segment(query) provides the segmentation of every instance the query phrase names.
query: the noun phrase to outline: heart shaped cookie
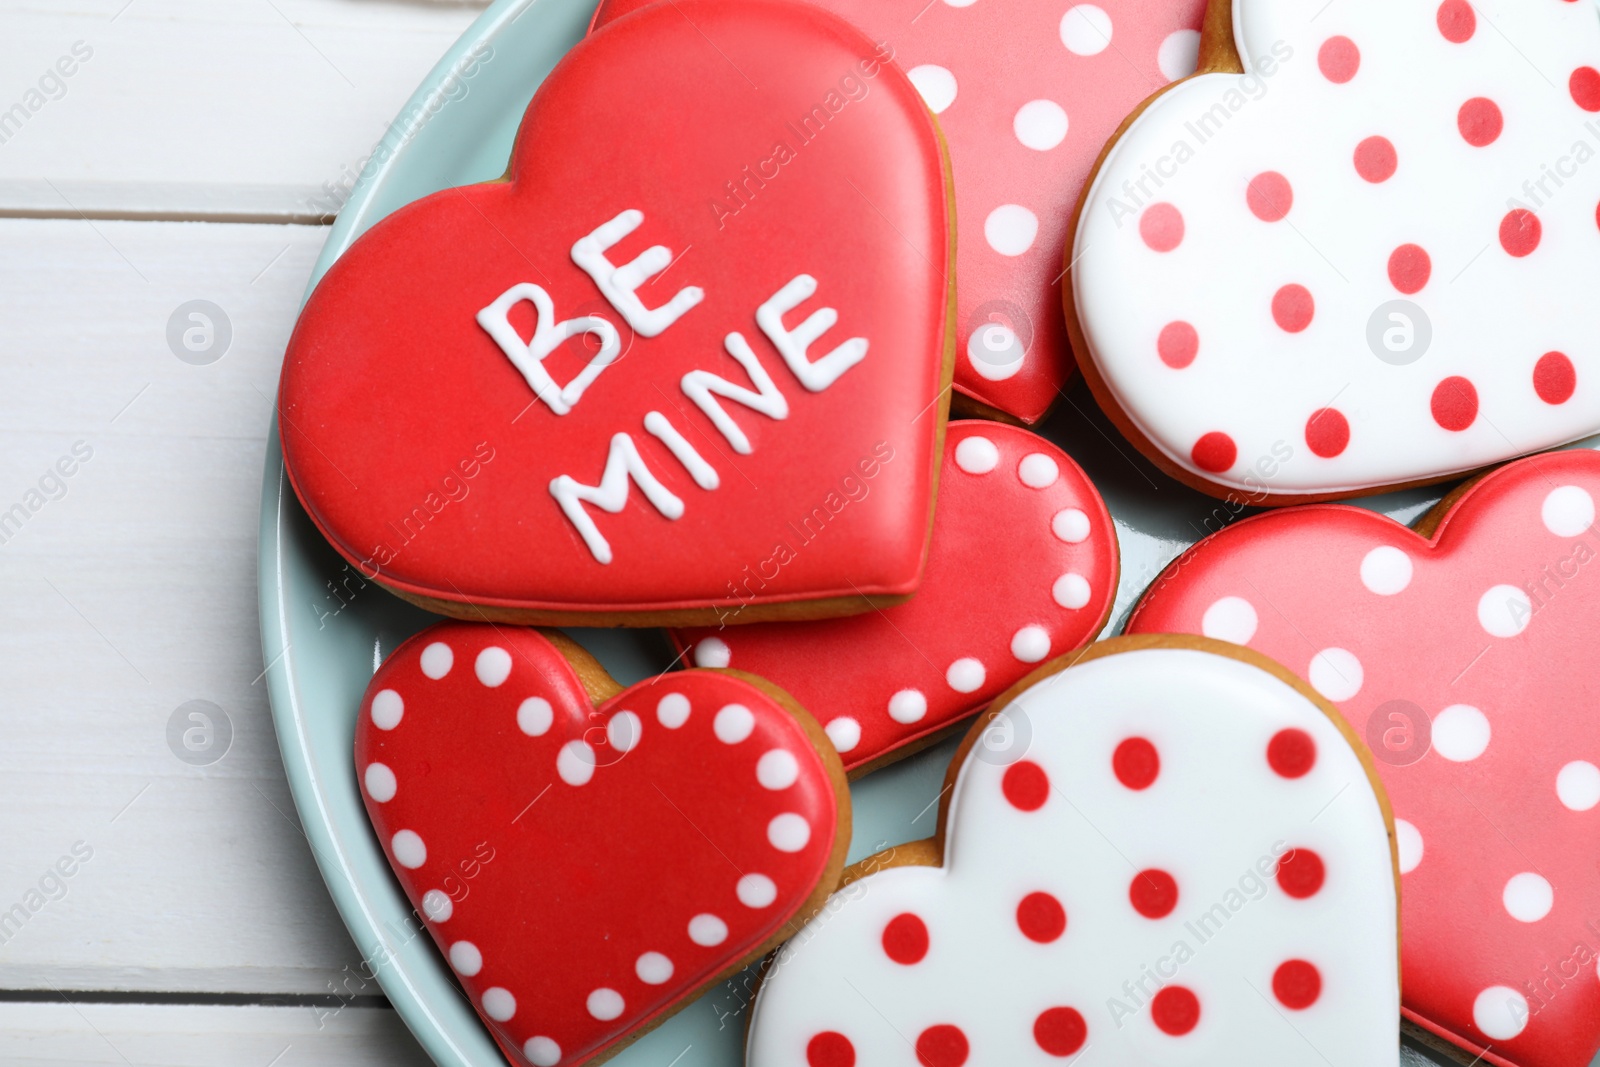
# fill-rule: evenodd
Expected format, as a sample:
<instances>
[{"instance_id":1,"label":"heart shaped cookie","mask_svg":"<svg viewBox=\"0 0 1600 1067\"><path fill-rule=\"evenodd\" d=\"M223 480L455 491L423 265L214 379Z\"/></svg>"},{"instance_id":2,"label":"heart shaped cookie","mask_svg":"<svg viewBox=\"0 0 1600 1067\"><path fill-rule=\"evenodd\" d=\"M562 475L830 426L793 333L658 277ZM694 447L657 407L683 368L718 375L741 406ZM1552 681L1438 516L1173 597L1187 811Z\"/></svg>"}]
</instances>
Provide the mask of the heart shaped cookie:
<instances>
[{"instance_id":1,"label":"heart shaped cookie","mask_svg":"<svg viewBox=\"0 0 1600 1067\"><path fill-rule=\"evenodd\" d=\"M1600 726L1592 712L1599 691L1588 669L1600 631L1600 588L1589 566L1600 552L1594 521L1600 490L1600 454L1575 450L1528 458L1499 469L1444 503L1414 531L1366 511L1336 505L1299 508L1246 520L1200 543L1152 587L1128 624L1129 632L1202 633L1259 649L1309 679L1370 743L1397 817L1404 894L1403 955L1406 1016L1411 1022L1500 1067L1585 1067L1600 1048L1600 867Z\"/></svg>"},{"instance_id":2,"label":"heart shaped cookie","mask_svg":"<svg viewBox=\"0 0 1600 1067\"><path fill-rule=\"evenodd\" d=\"M957 404L969 411L1037 423L1055 403L1074 366L1060 306L1059 284L1072 211L1104 143L1139 102L1166 84L1194 72L1205 0L1101 0L1095 4L982 3L915 0L824 0L818 5L853 22L882 43L921 91L947 139L957 177L956 202L964 233L958 254ZM595 17L597 27L645 6L653 0L602 0ZM735 217L756 203L737 177L720 201Z\"/></svg>"},{"instance_id":3,"label":"heart shaped cookie","mask_svg":"<svg viewBox=\"0 0 1600 1067\"><path fill-rule=\"evenodd\" d=\"M836 884L850 835L849 798L840 766L815 722L778 689L734 672L690 671L620 689L588 655L563 636L521 628L448 623L429 628L397 648L375 674L360 708L355 757L369 816L403 889L510 1061L540 1067L601 1062L680 1008L705 987L763 954L809 915Z\"/></svg>"},{"instance_id":4,"label":"heart shaped cookie","mask_svg":"<svg viewBox=\"0 0 1600 1067\"><path fill-rule=\"evenodd\" d=\"M930 522L949 369L953 235L944 162L935 125L911 82L860 33L826 12L794 4L686 0L593 35L576 46L540 87L524 116L507 179L426 196L377 224L336 261L308 301L287 350L278 422L290 479L316 525L368 577L429 608L459 617L639 625L705 622L742 601L737 587L745 567L771 567L747 617L814 617L852 613L915 591ZM735 218L716 208L726 184L739 181L759 200ZM787 140L777 172L750 170Z\"/></svg>"},{"instance_id":5,"label":"heart shaped cookie","mask_svg":"<svg viewBox=\"0 0 1600 1067\"><path fill-rule=\"evenodd\" d=\"M1600 168L1588 164L1600 154L1600 24L1589 4L1556 0L1428 0L1398 5L1387 0L1214 0L1199 75L1153 100L1109 148L1079 211L1067 299L1076 308L1077 350L1098 400L1134 443L1173 475L1207 492L1267 504L1300 503L1434 481L1600 431L1600 319L1591 296L1600 286Z\"/></svg>"},{"instance_id":6,"label":"heart shaped cookie","mask_svg":"<svg viewBox=\"0 0 1600 1067\"><path fill-rule=\"evenodd\" d=\"M749 1067L841 1067L918 1062L926 1067L1067 1062L1093 1046L1097 1062L1151 1065L1245 1063L1305 1067L1393 1067L1398 1061L1397 887L1386 802L1331 710L1277 664L1215 642L1147 637L1114 639L1049 665L1000 699L951 766L938 840L880 854L847 871L847 884L775 959L757 996L749 1038Z\"/></svg>"},{"instance_id":7,"label":"heart shaped cookie","mask_svg":"<svg viewBox=\"0 0 1600 1067\"><path fill-rule=\"evenodd\" d=\"M1103 501L1082 471L1061 449L1025 430L994 423L957 421L948 425L940 490L925 580L917 596L905 604L845 619L675 631L674 639L699 667L737 667L773 681L817 715L853 775L905 754L977 711L1047 658L1074 650L1091 641L1104 625L1114 599L1118 570L1117 536Z\"/></svg>"}]
</instances>

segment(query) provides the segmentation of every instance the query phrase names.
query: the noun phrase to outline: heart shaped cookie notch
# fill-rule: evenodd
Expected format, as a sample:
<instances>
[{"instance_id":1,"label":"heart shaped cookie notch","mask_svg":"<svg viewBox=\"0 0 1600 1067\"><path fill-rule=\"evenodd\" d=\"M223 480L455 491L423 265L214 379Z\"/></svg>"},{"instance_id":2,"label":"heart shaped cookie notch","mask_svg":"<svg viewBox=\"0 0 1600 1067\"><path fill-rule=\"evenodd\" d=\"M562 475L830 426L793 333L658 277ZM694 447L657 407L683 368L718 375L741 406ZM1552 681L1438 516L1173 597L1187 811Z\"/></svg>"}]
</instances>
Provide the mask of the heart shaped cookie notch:
<instances>
[{"instance_id":1,"label":"heart shaped cookie notch","mask_svg":"<svg viewBox=\"0 0 1600 1067\"><path fill-rule=\"evenodd\" d=\"M1285 670L1259 656L1200 638L1116 638L1046 666L995 703L951 767L938 839L884 852L850 869L845 888L774 958L755 1002L747 1054L750 1067L817 1067L916 1062L934 1067L1068 1062L1092 1046L1098 1060L1158 1067L1239 1061L1301 1067L1396 1067L1398 1055L1397 881L1389 815L1380 787L1330 708Z\"/></svg>"},{"instance_id":2,"label":"heart shaped cookie notch","mask_svg":"<svg viewBox=\"0 0 1600 1067\"><path fill-rule=\"evenodd\" d=\"M425 630L398 647L377 671L361 706L354 752L368 814L397 878L469 998L513 1064L548 1067L602 1062L688 1003L702 989L764 954L810 915L837 883L850 834L850 804L841 766L817 724L780 690L735 672L689 671L622 689L570 639L529 629L446 623Z\"/></svg>"},{"instance_id":3,"label":"heart shaped cookie notch","mask_svg":"<svg viewBox=\"0 0 1600 1067\"><path fill-rule=\"evenodd\" d=\"M524 116L506 179L428 195L377 223L334 263L307 302L286 352L278 422L290 481L317 527L365 576L426 607L455 617L555 624L659 625L709 622L741 601L736 588L745 567L771 573L747 617L831 617L900 601L917 589L930 521L952 358L953 231L946 164L935 123L909 79L845 22L805 5L692 0L624 20L581 41L541 85ZM752 203L734 218L716 206L736 183Z\"/></svg>"}]
</instances>

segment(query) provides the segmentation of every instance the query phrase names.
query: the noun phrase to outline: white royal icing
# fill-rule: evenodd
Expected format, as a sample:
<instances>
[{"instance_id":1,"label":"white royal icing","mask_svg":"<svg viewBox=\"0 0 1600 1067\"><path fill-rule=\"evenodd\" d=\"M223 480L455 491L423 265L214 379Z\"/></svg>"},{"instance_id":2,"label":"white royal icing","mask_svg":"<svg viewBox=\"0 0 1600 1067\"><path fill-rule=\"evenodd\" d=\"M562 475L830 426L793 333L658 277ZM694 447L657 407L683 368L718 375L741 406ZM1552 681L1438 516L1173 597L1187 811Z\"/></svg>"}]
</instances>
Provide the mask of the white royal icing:
<instances>
[{"instance_id":1,"label":"white royal icing","mask_svg":"<svg viewBox=\"0 0 1600 1067\"><path fill-rule=\"evenodd\" d=\"M616 328L602 317L588 316L556 322L552 299L541 286L531 283L521 283L511 287L478 313L476 318L481 327L492 337L541 400L557 415L565 415L576 405L587 388L620 354L620 340ZM600 343L599 350L578 374L564 386L558 386L543 364L544 359L569 339L584 333L592 334ZM525 344L509 319L509 310L522 300L532 303L538 315L532 339Z\"/></svg>"},{"instance_id":2,"label":"white royal icing","mask_svg":"<svg viewBox=\"0 0 1600 1067\"><path fill-rule=\"evenodd\" d=\"M667 269L673 261L672 252L663 245L652 246L632 261L620 267L610 262L604 253L643 224L644 214L636 209L628 209L576 242L571 251L572 258L595 282L605 297L639 336L656 337L684 314L705 299L702 288L691 286L680 289L665 306L653 309L645 307L635 292L644 282Z\"/></svg>"}]
</instances>

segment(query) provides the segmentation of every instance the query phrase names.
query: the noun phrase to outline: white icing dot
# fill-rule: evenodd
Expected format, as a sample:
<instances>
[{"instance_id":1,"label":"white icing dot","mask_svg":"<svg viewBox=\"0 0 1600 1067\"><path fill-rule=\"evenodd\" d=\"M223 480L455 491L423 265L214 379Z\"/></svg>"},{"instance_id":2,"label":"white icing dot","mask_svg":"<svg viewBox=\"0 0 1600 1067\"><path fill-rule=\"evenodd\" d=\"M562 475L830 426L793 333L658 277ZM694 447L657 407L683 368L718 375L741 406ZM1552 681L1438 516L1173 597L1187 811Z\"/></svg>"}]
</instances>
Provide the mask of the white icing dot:
<instances>
[{"instance_id":1,"label":"white icing dot","mask_svg":"<svg viewBox=\"0 0 1600 1067\"><path fill-rule=\"evenodd\" d=\"M1175 81L1196 73L1201 37L1200 32L1192 29L1181 29L1169 34L1163 41L1158 50L1158 66L1162 74L1170 81Z\"/></svg>"},{"instance_id":2,"label":"white icing dot","mask_svg":"<svg viewBox=\"0 0 1600 1067\"><path fill-rule=\"evenodd\" d=\"M999 322L981 323L969 336L966 351L969 363L973 370L986 380L995 381L1007 380L1017 374L1025 362L1027 351L1019 336L1009 326Z\"/></svg>"},{"instance_id":3,"label":"white icing dot","mask_svg":"<svg viewBox=\"0 0 1600 1067\"><path fill-rule=\"evenodd\" d=\"M720 709L714 720L714 733L719 740L727 744L737 744L748 738L753 731L755 723L754 715L749 708L739 704L729 704Z\"/></svg>"},{"instance_id":4,"label":"white icing dot","mask_svg":"<svg viewBox=\"0 0 1600 1067\"><path fill-rule=\"evenodd\" d=\"M1575 761L1564 765L1558 773L1556 784L1558 797L1563 805L1572 811L1588 811L1600 803L1600 767L1586 761Z\"/></svg>"},{"instance_id":5,"label":"white icing dot","mask_svg":"<svg viewBox=\"0 0 1600 1067\"><path fill-rule=\"evenodd\" d=\"M1091 532L1090 520L1084 511L1074 508L1067 508L1056 513L1052 520L1051 528L1054 535L1063 542L1076 544L1085 541Z\"/></svg>"},{"instance_id":6,"label":"white icing dot","mask_svg":"<svg viewBox=\"0 0 1600 1067\"><path fill-rule=\"evenodd\" d=\"M1380 546L1369 551L1363 559L1360 568L1360 576L1363 584L1369 591L1382 596L1393 596L1406 589L1413 578L1413 564L1410 557L1403 551L1392 546Z\"/></svg>"},{"instance_id":7,"label":"white icing dot","mask_svg":"<svg viewBox=\"0 0 1600 1067\"><path fill-rule=\"evenodd\" d=\"M479 653L475 662L475 672L478 679L485 687L494 688L504 683L508 677L512 666L511 655L504 649L497 646L490 646Z\"/></svg>"},{"instance_id":8,"label":"white icing dot","mask_svg":"<svg viewBox=\"0 0 1600 1067\"><path fill-rule=\"evenodd\" d=\"M785 749L772 749L762 755L758 761L756 770L758 781L764 788L775 791L785 789L794 784L799 774L798 761L792 753Z\"/></svg>"},{"instance_id":9,"label":"white icing dot","mask_svg":"<svg viewBox=\"0 0 1600 1067\"><path fill-rule=\"evenodd\" d=\"M1515 637L1525 630L1531 618L1533 608L1527 594L1519 588L1509 585L1496 585L1483 594L1478 605L1478 619L1484 630L1494 637L1506 638Z\"/></svg>"},{"instance_id":10,"label":"white icing dot","mask_svg":"<svg viewBox=\"0 0 1600 1067\"><path fill-rule=\"evenodd\" d=\"M927 701L925 695L918 689L905 689L895 693L888 702L888 713L894 721L905 724L915 723L925 716L927 709Z\"/></svg>"},{"instance_id":11,"label":"white icing dot","mask_svg":"<svg viewBox=\"0 0 1600 1067\"><path fill-rule=\"evenodd\" d=\"M838 752L845 753L854 749L859 743L861 735L861 727L855 719L850 717L837 717L825 725L825 732Z\"/></svg>"},{"instance_id":12,"label":"white icing dot","mask_svg":"<svg viewBox=\"0 0 1600 1067\"><path fill-rule=\"evenodd\" d=\"M1088 604L1091 597L1091 589L1086 579L1075 573L1068 573L1063 575L1054 582L1052 588L1052 596L1057 604L1068 609L1080 609Z\"/></svg>"},{"instance_id":13,"label":"white icing dot","mask_svg":"<svg viewBox=\"0 0 1600 1067\"><path fill-rule=\"evenodd\" d=\"M514 996L504 987L491 987L484 992L482 999L482 1007L485 1015L495 1022L508 1022L516 1013L516 1002Z\"/></svg>"},{"instance_id":14,"label":"white icing dot","mask_svg":"<svg viewBox=\"0 0 1600 1067\"><path fill-rule=\"evenodd\" d=\"M422 903L422 910L425 918L436 923L442 923L448 921L453 913L453 903L449 896L439 889L428 890L424 895Z\"/></svg>"},{"instance_id":15,"label":"white icing dot","mask_svg":"<svg viewBox=\"0 0 1600 1067\"><path fill-rule=\"evenodd\" d=\"M722 639L715 637L706 637L695 645L694 656L696 666L703 668L727 668L731 661L731 649Z\"/></svg>"},{"instance_id":16,"label":"white icing dot","mask_svg":"<svg viewBox=\"0 0 1600 1067\"><path fill-rule=\"evenodd\" d=\"M620 993L612 989L603 987L591 991L586 1001L586 1009L592 1017L601 1021L610 1021L620 1017L624 1009L624 1000Z\"/></svg>"},{"instance_id":17,"label":"white icing dot","mask_svg":"<svg viewBox=\"0 0 1600 1067\"><path fill-rule=\"evenodd\" d=\"M385 803L393 799L397 790L397 779L392 769L381 763L374 762L366 768L363 779L368 795L376 802Z\"/></svg>"},{"instance_id":18,"label":"white icing dot","mask_svg":"<svg viewBox=\"0 0 1600 1067\"><path fill-rule=\"evenodd\" d=\"M435 680L441 679L449 672L453 665L453 650L442 642L433 642L424 649L420 658L420 667L426 677Z\"/></svg>"},{"instance_id":19,"label":"white icing dot","mask_svg":"<svg viewBox=\"0 0 1600 1067\"><path fill-rule=\"evenodd\" d=\"M519 728L525 735L535 737L544 735L550 728L553 722L553 708L546 699L538 697L530 697L521 702L517 712L517 723Z\"/></svg>"},{"instance_id":20,"label":"white icing dot","mask_svg":"<svg viewBox=\"0 0 1600 1067\"><path fill-rule=\"evenodd\" d=\"M1051 642L1048 632L1040 626L1030 625L1019 629L1013 636L1010 647L1013 656L1021 662L1036 663L1046 658L1050 652Z\"/></svg>"},{"instance_id":21,"label":"white icing dot","mask_svg":"<svg viewBox=\"0 0 1600 1067\"><path fill-rule=\"evenodd\" d=\"M672 693L662 698L657 707L658 721L667 729L678 729L685 724L690 714L691 706L688 698L679 693Z\"/></svg>"},{"instance_id":22,"label":"white icing dot","mask_svg":"<svg viewBox=\"0 0 1600 1067\"><path fill-rule=\"evenodd\" d=\"M1031 248L1037 236L1039 224L1036 214L1021 205L1007 204L994 209L985 220L984 232L987 242L993 250L1007 257L1021 256Z\"/></svg>"},{"instance_id":23,"label":"white icing dot","mask_svg":"<svg viewBox=\"0 0 1600 1067\"><path fill-rule=\"evenodd\" d=\"M956 8L964 8L972 5L977 0L943 0L948 6Z\"/></svg>"},{"instance_id":24,"label":"white icing dot","mask_svg":"<svg viewBox=\"0 0 1600 1067\"><path fill-rule=\"evenodd\" d=\"M641 982L650 985L660 985L669 980L674 972L674 965L668 957L658 952L648 952L641 955L636 962L636 973Z\"/></svg>"},{"instance_id":25,"label":"white icing dot","mask_svg":"<svg viewBox=\"0 0 1600 1067\"><path fill-rule=\"evenodd\" d=\"M1059 478L1059 467L1055 460L1041 453L1031 453L1024 457L1018 466L1018 474L1021 481L1030 488L1038 489L1047 488Z\"/></svg>"},{"instance_id":26,"label":"white icing dot","mask_svg":"<svg viewBox=\"0 0 1600 1067\"><path fill-rule=\"evenodd\" d=\"M1403 874L1411 873L1420 863L1424 855L1424 841L1419 831L1414 824L1402 819L1396 819L1395 823L1399 870Z\"/></svg>"},{"instance_id":27,"label":"white icing dot","mask_svg":"<svg viewBox=\"0 0 1600 1067\"><path fill-rule=\"evenodd\" d=\"M1489 721L1479 709L1466 705L1453 705L1440 712L1433 720L1431 726L1431 744L1433 749L1446 759L1455 762L1466 762L1475 759L1484 752L1490 740L1491 732Z\"/></svg>"},{"instance_id":28,"label":"white icing dot","mask_svg":"<svg viewBox=\"0 0 1600 1067\"><path fill-rule=\"evenodd\" d=\"M1540 515L1544 525L1553 535L1570 538L1580 536L1593 526L1596 514L1595 504L1591 495L1581 487L1570 485L1551 490L1543 503Z\"/></svg>"},{"instance_id":29,"label":"white icing dot","mask_svg":"<svg viewBox=\"0 0 1600 1067\"><path fill-rule=\"evenodd\" d=\"M1514 1038L1525 1028L1529 1015L1527 999L1515 990L1505 986L1493 986L1486 989L1476 997L1473 1007L1473 1019L1479 1030L1492 1039L1502 1041Z\"/></svg>"},{"instance_id":30,"label":"white icing dot","mask_svg":"<svg viewBox=\"0 0 1600 1067\"><path fill-rule=\"evenodd\" d=\"M427 855L425 844L420 836L414 831L407 829L395 833L391 840L391 846L396 862L407 869L417 869L425 863Z\"/></svg>"},{"instance_id":31,"label":"white icing dot","mask_svg":"<svg viewBox=\"0 0 1600 1067\"><path fill-rule=\"evenodd\" d=\"M398 692L392 689L383 689L373 697L371 708L371 717L374 725L383 730L392 730L399 724L404 712L404 703Z\"/></svg>"},{"instance_id":32,"label":"white icing dot","mask_svg":"<svg viewBox=\"0 0 1600 1067\"><path fill-rule=\"evenodd\" d=\"M470 941L457 941L449 947L448 955L451 966L459 974L465 977L475 976L481 971L483 964L482 952Z\"/></svg>"},{"instance_id":33,"label":"white icing dot","mask_svg":"<svg viewBox=\"0 0 1600 1067\"><path fill-rule=\"evenodd\" d=\"M1338 703L1352 698L1359 692L1364 681L1364 671L1357 657L1350 652L1339 647L1321 650L1312 660L1309 669L1309 679L1313 687L1330 702Z\"/></svg>"},{"instance_id":34,"label":"white icing dot","mask_svg":"<svg viewBox=\"0 0 1600 1067\"><path fill-rule=\"evenodd\" d=\"M1049 99L1036 99L1025 104L1017 111L1013 124L1014 132L1021 145L1037 151L1047 151L1059 145L1066 137L1069 127L1068 115L1060 105Z\"/></svg>"},{"instance_id":35,"label":"white icing dot","mask_svg":"<svg viewBox=\"0 0 1600 1067\"><path fill-rule=\"evenodd\" d=\"M562 1054L559 1044L549 1037L537 1036L528 1040L523 1047L524 1054L534 1067L555 1067L560 1061Z\"/></svg>"},{"instance_id":36,"label":"white icing dot","mask_svg":"<svg viewBox=\"0 0 1600 1067\"><path fill-rule=\"evenodd\" d=\"M1060 35L1063 43L1070 52L1084 56L1096 55L1109 46L1113 30L1111 19L1102 8L1089 4L1081 4L1068 9L1060 24Z\"/></svg>"},{"instance_id":37,"label":"white icing dot","mask_svg":"<svg viewBox=\"0 0 1600 1067\"><path fill-rule=\"evenodd\" d=\"M958 89L955 77L947 68L932 64L925 64L912 68L906 74L920 94L931 111L938 115L946 110L956 99Z\"/></svg>"},{"instance_id":38,"label":"white icing dot","mask_svg":"<svg viewBox=\"0 0 1600 1067\"><path fill-rule=\"evenodd\" d=\"M773 818L769 824L767 834L770 844L779 851L790 853L798 852L805 848L810 839L811 829L808 822L802 815L795 813L784 813Z\"/></svg>"},{"instance_id":39,"label":"white icing dot","mask_svg":"<svg viewBox=\"0 0 1600 1067\"><path fill-rule=\"evenodd\" d=\"M586 784L592 779L597 761L592 746L581 740L573 740L567 742L558 753L557 766L558 774L563 781L572 786L581 786Z\"/></svg>"},{"instance_id":40,"label":"white icing dot","mask_svg":"<svg viewBox=\"0 0 1600 1067\"><path fill-rule=\"evenodd\" d=\"M963 657L952 663L947 670L946 679L949 686L957 692L970 693L982 687L986 678L986 669L979 660L969 657Z\"/></svg>"},{"instance_id":41,"label":"white icing dot","mask_svg":"<svg viewBox=\"0 0 1600 1067\"><path fill-rule=\"evenodd\" d=\"M1512 877L1505 885L1502 899L1506 910L1511 917L1523 923L1537 922L1548 915L1553 905L1553 888L1545 878L1534 872L1523 872Z\"/></svg>"},{"instance_id":42,"label":"white icing dot","mask_svg":"<svg viewBox=\"0 0 1600 1067\"><path fill-rule=\"evenodd\" d=\"M689 937L695 944L705 947L713 947L724 942L728 935L728 928L725 922L713 914L703 913L693 917L688 926Z\"/></svg>"},{"instance_id":43,"label":"white icing dot","mask_svg":"<svg viewBox=\"0 0 1600 1067\"><path fill-rule=\"evenodd\" d=\"M606 729L607 739L610 746L620 753L627 753L637 746L642 737L642 722L636 713L624 710L614 715L608 723Z\"/></svg>"},{"instance_id":44,"label":"white icing dot","mask_svg":"<svg viewBox=\"0 0 1600 1067\"><path fill-rule=\"evenodd\" d=\"M997 447L987 438L975 435L967 437L957 444L955 451L956 465L963 471L973 474L987 474L998 465L999 455Z\"/></svg>"},{"instance_id":45,"label":"white icing dot","mask_svg":"<svg viewBox=\"0 0 1600 1067\"><path fill-rule=\"evenodd\" d=\"M1201 624L1202 634L1207 637L1240 645L1247 645L1258 628L1258 615L1250 602L1238 596L1227 596L1215 601L1204 613Z\"/></svg>"},{"instance_id":46,"label":"white icing dot","mask_svg":"<svg viewBox=\"0 0 1600 1067\"><path fill-rule=\"evenodd\" d=\"M737 885L737 896L741 903L752 909L763 909L775 902L777 895L777 887L771 878L759 873L751 873L741 877Z\"/></svg>"}]
</instances>

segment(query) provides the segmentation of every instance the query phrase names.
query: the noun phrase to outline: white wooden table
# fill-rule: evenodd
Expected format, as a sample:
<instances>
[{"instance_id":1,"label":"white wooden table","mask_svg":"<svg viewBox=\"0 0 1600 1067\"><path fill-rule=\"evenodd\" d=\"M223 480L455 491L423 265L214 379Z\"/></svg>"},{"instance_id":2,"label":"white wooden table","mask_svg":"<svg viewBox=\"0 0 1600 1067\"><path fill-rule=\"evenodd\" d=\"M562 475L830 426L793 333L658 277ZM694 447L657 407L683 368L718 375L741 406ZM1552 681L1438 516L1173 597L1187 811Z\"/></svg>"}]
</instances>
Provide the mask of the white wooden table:
<instances>
[{"instance_id":1,"label":"white wooden table","mask_svg":"<svg viewBox=\"0 0 1600 1067\"><path fill-rule=\"evenodd\" d=\"M319 878L288 794L269 717L256 619L255 558L261 467L281 354L326 227L366 154L423 76L480 8L421 0L0 0L0 1064L420 1065L428 1061L377 991L357 978L358 957ZM200 298L223 309L232 338L222 358L180 360L168 340L169 320L181 305ZM169 737L169 720L192 700L220 709L232 734L225 756L207 765Z\"/></svg>"}]
</instances>

